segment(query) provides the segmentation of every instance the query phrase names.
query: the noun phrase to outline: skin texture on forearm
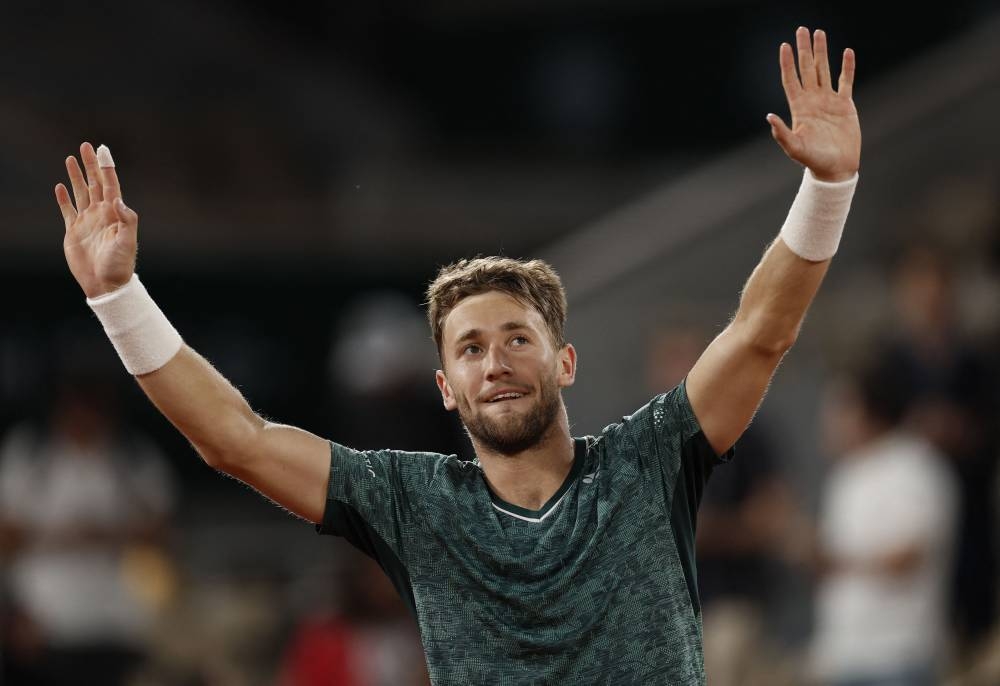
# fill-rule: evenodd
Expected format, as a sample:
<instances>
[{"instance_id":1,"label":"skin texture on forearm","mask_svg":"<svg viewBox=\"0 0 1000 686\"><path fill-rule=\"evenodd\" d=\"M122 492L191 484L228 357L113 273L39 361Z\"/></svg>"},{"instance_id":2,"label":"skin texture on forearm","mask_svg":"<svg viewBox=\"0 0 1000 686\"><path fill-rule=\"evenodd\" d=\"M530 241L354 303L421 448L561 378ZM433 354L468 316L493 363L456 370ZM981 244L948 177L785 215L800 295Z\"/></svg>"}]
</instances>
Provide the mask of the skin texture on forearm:
<instances>
[{"instance_id":1,"label":"skin texture on forearm","mask_svg":"<svg viewBox=\"0 0 1000 686\"><path fill-rule=\"evenodd\" d=\"M209 465L242 481L293 513L314 523L321 521L325 509L327 484L330 467L330 450L328 441L301 429L266 421L253 411L238 390L201 356L185 345L167 364L154 372L136 377L140 386L156 407L191 443Z\"/></svg>"},{"instance_id":2,"label":"skin texture on forearm","mask_svg":"<svg viewBox=\"0 0 1000 686\"><path fill-rule=\"evenodd\" d=\"M782 358L795 341L808 308L828 269L829 261L811 262L794 254L780 238L771 244L746 284L735 318L704 352L687 377L686 386L690 403L703 431L714 450L721 454L735 443L751 421ZM778 50L782 84L793 120L790 128L778 115L768 114L772 135L790 159L809 169L818 180L837 181L851 178L860 166L861 134L857 112L852 99L855 65L854 50L845 49L837 89L833 89L825 32L817 30L812 40L806 27L796 30L796 48L783 42Z\"/></svg>"},{"instance_id":3,"label":"skin texture on forearm","mask_svg":"<svg viewBox=\"0 0 1000 686\"><path fill-rule=\"evenodd\" d=\"M795 341L807 310L825 275L830 261L809 262L794 253L778 238L772 243L751 275L743 291L738 311L729 326L710 344L689 373L687 380L688 397L706 438L717 453L721 454L731 447L750 423L783 356Z\"/></svg>"},{"instance_id":4,"label":"skin texture on forearm","mask_svg":"<svg viewBox=\"0 0 1000 686\"><path fill-rule=\"evenodd\" d=\"M234 461L240 452L240 446L263 427L263 420L254 413L239 391L206 360L185 344L178 353L164 366L153 372L136 377L137 382L156 407L192 444L209 465L221 469L225 463Z\"/></svg>"},{"instance_id":5,"label":"skin texture on forearm","mask_svg":"<svg viewBox=\"0 0 1000 686\"><path fill-rule=\"evenodd\" d=\"M329 443L307 431L266 421L253 412L241 394L203 358L185 345L176 355L150 373L137 376L137 382L158 409L181 431L210 466L229 473L299 516L317 523L324 514L331 453ZM64 251L71 273L89 298L112 292L132 278L136 260L138 214L124 204L115 166L100 167L91 143L81 144L81 157L88 173L85 179L74 156L65 160L76 204L63 184L56 185L55 194L65 225Z\"/></svg>"},{"instance_id":6,"label":"skin texture on forearm","mask_svg":"<svg viewBox=\"0 0 1000 686\"><path fill-rule=\"evenodd\" d=\"M743 334L752 345L764 351L783 352L788 350L796 340L807 311L819 288L829 267L830 260L815 263L804 259L793 253L779 237L767 249L761 261L752 273L743 290L739 307L732 324L742 330Z\"/></svg>"}]
</instances>

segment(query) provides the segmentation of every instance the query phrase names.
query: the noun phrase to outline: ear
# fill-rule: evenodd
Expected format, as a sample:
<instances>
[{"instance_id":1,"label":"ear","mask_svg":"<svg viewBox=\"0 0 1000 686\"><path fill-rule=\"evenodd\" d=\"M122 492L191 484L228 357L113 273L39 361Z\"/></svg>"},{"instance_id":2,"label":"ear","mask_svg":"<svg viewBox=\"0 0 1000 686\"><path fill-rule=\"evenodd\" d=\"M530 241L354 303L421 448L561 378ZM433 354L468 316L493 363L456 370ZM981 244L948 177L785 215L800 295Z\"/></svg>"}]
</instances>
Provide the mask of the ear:
<instances>
[{"instance_id":1,"label":"ear","mask_svg":"<svg viewBox=\"0 0 1000 686\"><path fill-rule=\"evenodd\" d=\"M457 403L443 370L436 370L435 379L443 400L443 404L446 410L452 411L457 408Z\"/></svg>"},{"instance_id":2,"label":"ear","mask_svg":"<svg viewBox=\"0 0 1000 686\"><path fill-rule=\"evenodd\" d=\"M558 383L560 388L565 388L573 385L575 381L577 358L575 348L570 344L566 344L558 353Z\"/></svg>"}]
</instances>

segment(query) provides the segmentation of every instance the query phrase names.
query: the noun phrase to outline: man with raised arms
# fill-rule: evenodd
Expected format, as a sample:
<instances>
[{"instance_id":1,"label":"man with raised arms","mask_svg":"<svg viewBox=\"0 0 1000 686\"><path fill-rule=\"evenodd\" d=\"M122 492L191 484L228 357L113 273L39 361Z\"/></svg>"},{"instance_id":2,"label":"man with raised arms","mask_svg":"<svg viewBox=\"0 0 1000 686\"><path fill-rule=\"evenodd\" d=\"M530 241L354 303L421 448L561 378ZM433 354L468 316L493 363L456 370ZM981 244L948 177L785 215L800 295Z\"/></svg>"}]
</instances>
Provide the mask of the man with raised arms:
<instances>
[{"instance_id":1,"label":"man with raised arms","mask_svg":"<svg viewBox=\"0 0 1000 686\"><path fill-rule=\"evenodd\" d=\"M596 436L572 438L560 390L575 382L576 351L563 337L567 301L556 273L545 262L492 258L465 260L443 268L428 289L429 320L442 365L435 377L446 409L459 411L478 457L470 463L440 454L389 450L359 452L294 427L268 422L256 414L233 386L183 340L144 289L135 272L138 216L125 205L110 152L81 145L85 177L74 157L66 159L73 195L60 183L55 192L66 226L64 246L67 263L126 366L153 403L188 439L206 463L236 477L326 533L342 536L378 560L412 610L420 630L431 678L435 684L604 683L704 684L700 614L694 567L693 541L698 500L713 467L731 457L734 443L749 424L782 357L792 345L838 245L856 183L860 159L860 127L853 101L854 53L846 49L836 89L830 73L825 33L800 27L794 48L785 42L779 49L780 75L791 113L791 128L775 115L767 115L773 137L790 158L805 167L802 184L781 230L746 283L734 318L706 349L683 382Z\"/></svg>"}]
</instances>

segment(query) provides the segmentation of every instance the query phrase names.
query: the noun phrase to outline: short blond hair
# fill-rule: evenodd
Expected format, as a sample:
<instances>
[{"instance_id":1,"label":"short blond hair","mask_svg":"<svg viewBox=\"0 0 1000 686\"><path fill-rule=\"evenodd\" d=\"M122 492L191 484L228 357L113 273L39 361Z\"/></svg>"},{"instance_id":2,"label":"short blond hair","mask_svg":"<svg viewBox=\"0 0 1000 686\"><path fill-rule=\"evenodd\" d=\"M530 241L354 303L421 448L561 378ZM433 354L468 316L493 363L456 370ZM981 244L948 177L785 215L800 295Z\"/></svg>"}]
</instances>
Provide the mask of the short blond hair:
<instances>
[{"instance_id":1,"label":"short blond hair","mask_svg":"<svg viewBox=\"0 0 1000 686\"><path fill-rule=\"evenodd\" d=\"M440 356L444 323L448 315L461 300L471 296L493 291L505 293L521 303L534 307L543 317L554 345L560 350L565 344L564 334L567 306L565 292L559 277L550 264L538 259L528 261L495 256L459 260L441 268L436 277L429 285L426 294L427 315L434 341Z\"/></svg>"}]
</instances>

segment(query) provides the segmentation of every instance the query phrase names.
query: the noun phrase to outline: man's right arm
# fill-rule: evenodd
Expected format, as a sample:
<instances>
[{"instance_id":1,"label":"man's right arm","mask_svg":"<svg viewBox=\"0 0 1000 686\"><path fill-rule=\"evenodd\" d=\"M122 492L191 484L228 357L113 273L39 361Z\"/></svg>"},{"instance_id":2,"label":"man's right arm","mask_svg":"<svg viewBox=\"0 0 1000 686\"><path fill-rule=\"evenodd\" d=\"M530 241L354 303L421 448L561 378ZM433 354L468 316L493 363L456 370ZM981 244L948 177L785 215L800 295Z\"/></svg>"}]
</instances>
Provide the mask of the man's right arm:
<instances>
[{"instance_id":1,"label":"man's right arm","mask_svg":"<svg viewBox=\"0 0 1000 686\"><path fill-rule=\"evenodd\" d=\"M331 455L329 442L304 430L267 421L253 411L238 390L206 360L185 344L166 365L150 373L136 376L138 383L156 407L190 442L207 464L242 481L293 513L313 523L320 523L324 514Z\"/></svg>"},{"instance_id":2,"label":"man's right arm","mask_svg":"<svg viewBox=\"0 0 1000 686\"><path fill-rule=\"evenodd\" d=\"M109 151L103 150L103 161L88 142L80 148L86 178L73 155L65 159L74 199L64 184L56 185L55 196L65 223L64 251L67 264L126 365L155 406L184 434L208 464L247 483L288 510L317 524L324 515L331 454L328 442L303 430L268 422L253 412L241 394L203 358L187 346L147 293L135 274L138 215L123 203L118 176Z\"/></svg>"}]
</instances>

